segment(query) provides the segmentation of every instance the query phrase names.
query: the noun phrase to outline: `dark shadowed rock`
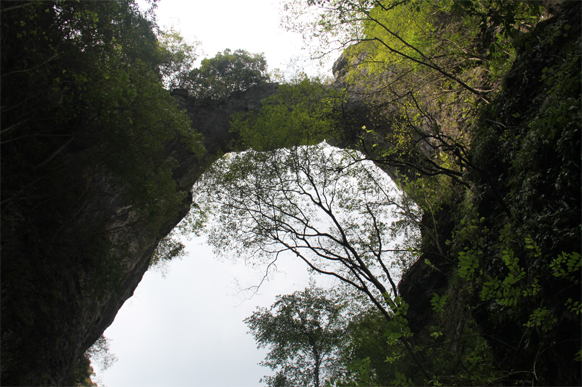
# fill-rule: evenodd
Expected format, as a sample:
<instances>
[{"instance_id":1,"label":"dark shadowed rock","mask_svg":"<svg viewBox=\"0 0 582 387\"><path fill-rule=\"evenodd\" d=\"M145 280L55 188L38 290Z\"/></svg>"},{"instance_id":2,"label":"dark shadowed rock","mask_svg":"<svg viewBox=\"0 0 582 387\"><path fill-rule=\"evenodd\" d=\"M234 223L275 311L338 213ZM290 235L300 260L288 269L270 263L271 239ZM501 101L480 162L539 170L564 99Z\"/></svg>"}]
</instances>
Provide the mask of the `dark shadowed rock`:
<instances>
[{"instance_id":1,"label":"dark shadowed rock","mask_svg":"<svg viewBox=\"0 0 582 387\"><path fill-rule=\"evenodd\" d=\"M95 165L85 165L76 161L78 154L62 155L71 159L74 166L67 174L54 177L71 190L81 192L86 199L74 221L61 225L48 207L41 210L47 214L42 224L27 224L27 213L39 215L36 208L19 208L16 204L3 212L2 243L3 252L10 251L2 256L2 268L12 270L8 279L31 284L23 287L27 293L3 298L2 363L2 385L68 385L77 360L103 333L114 320L117 313L127 299L131 297L147 269L159 241L172 230L189 211L192 195L192 186L208 166L222 154L230 151L235 137L230 131L229 117L235 112L246 112L260 108L261 100L277 92L277 84L268 84L255 87L245 92L238 92L225 100L191 99L185 90L177 90L172 93L180 107L186 111L192 122L192 129L203 134L206 153L199 155L188 149L179 138L165 144L165 159L172 167L172 176L181 191L185 194L182 205L175 215L153 226L127 198L125 182L97 169ZM23 316L19 309L23 303L28 304L22 310L38 310L34 316ZM47 232L54 245L42 246L37 241L45 240ZM52 257L43 261L37 262L37 257ZM32 336L44 342L31 343ZM53 252L42 251L49 248L57 250ZM25 321L25 323L11 324L15 321ZM38 315L46 316L39 321Z\"/></svg>"}]
</instances>

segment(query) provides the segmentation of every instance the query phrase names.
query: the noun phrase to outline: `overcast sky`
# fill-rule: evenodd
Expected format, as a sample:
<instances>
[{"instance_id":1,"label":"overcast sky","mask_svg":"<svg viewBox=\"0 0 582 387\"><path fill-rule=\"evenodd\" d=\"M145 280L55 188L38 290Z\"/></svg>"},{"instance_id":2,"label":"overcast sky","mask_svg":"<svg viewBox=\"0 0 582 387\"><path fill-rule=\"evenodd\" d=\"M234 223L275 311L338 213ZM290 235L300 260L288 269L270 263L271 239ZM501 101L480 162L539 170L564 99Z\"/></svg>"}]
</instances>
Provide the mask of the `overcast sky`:
<instances>
[{"instance_id":1,"label":"overcast sky","mask_svg":"<svg viewBox=\"0 0 582 387\"><path fill-rule=\"evenodd\" d=\"M260 274L233 260L222 262L213 256L211 248L203 244L203 238L198 238L187 244L188 256L171 264L165 279L157 272L147 272L132 298L123 306L112 325L104 334L111 340L111 352L120 359L108 370L99 374L107 387L136 386L258 386L260 377L270 373L270 369L256 365L264 358L266 350L257 350L253 337L248 334L243 319L251 315L257 305L269 306L274 302L276 294L287 294L304 288L309 284L305 266L292 257L284 258L278 268L283 272L276 274L273 280L264 284L257 295L248 301L238 291L238 286L258 284Z\"/></svg>"},{"instance_id":2,"label":"overcast sky","mask_svg":"<svg viewBox=\"0 0 582 387\"><path fill-rule=\"evenodd\" d=\"M202 237L187 243L187 257L172 263L165 279L157 272L147 272L135 293L120 310L114 322L104 334L111 340L111 351L119 360L105 372L96 371L103 384L109 387L146 386L259 386L259 379L271 371L267 368L256 365L265 357L266 350L257 350L253 337L248 334L243 319L251 315L257 305L270 306L278 294L288 294L308 286L308 276L304 264L293 258L283 259L278 268L283 271L262 287L258 295L247 301L238 293L237 280L241 286L258 284L258 273L233 260L222 262L215 258ZM168 27L173 26L187 39L201 41L204 52L210 57L225 49L244 49L252 53L265 53L270 71L277 67L284 71L292 57L306 56L301 50L301 37L283 31L279 27L278 1L272 0L161 0L157 12L159 25Z\"/></svg>"},{"instance_id":3,"label":"overcast sky","mask_svg":"<svg viewBox=\"0 0 582 387\"><path fill-rule=\"evenodd\" d=\"M317 70L314 62L309 60L309 56L302 48L303 44L301 36L295 33L287 32L280 27L280 18L281 0L223 0L219 1L189 0L160 0L157 12L159 26L168 29L173 26L187 39L201 42L203 51L206 57L212 57L227 48L232 50L243 49L253 53L265 53L269 70L279 69L285 71L292 59L298 60L298 65L313 76ZM328 70L323 70L326 74L331 76L331 63Z\"/></svg>"}]
</instances>

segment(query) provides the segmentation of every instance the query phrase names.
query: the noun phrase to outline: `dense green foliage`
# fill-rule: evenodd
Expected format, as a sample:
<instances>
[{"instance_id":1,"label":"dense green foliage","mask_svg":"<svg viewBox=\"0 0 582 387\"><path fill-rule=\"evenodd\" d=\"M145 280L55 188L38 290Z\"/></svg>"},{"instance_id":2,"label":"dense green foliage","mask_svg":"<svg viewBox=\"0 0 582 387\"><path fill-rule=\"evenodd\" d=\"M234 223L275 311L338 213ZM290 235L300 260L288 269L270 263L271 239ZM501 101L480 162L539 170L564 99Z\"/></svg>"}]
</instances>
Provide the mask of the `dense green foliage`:
<instances>
[{"instance_id":1,"label":"dense green foliage","mask_svg":"<svg viewBox=\"0 0 582 387\"><path fill-rule=\"evenodd\" d=\"M339 118L339 112L336 107L343 99L343 93L332 90L318 81L305 78L298 81L294 84L286 84L280 85L278 93L264 100L263 106L259 112L239 113L232 116L232 130L240 136L241 149L253 149L257 151L265 151L302 145L315 145L326 139L331 139L337 135L336 129Z\"/></svg>"},{"instance_id":2,"label":"dense green foliage","mask_svg":"<svg viewBox=\"0 0 582 387\"><path fill-rule=\"evenodd\" d=\"M154 230L182 211L186 197L172 179L172 165L166 162L165 145L171 141L183 141L186 147L199 153L202 149L200 136L191 131L188 118L180 111L161 82L162 70L172 59L158 42L152 22L142 15L133 1L97 2L73 1L3 1L1 5L2 29L2 329L2 383L9 385L55 384L47 369L68 371L57 359L75 356L76 350L68 347L60 332L69 331L73 336L80 327L72 319L81 304L75 301L83 297L100 298L117 288L120 279L115 275L129 245L125 242L112 240L110 236L119 231L115 222L127 219L129 212L147 230ZM130 203L122 213L112 214L114 205L121 202Z\"/></svg>"},{"instance_id":3,"label":"dense green foliage","mask_svg":"<svg viewBox=\"0 0 582 387\"><path fill-rule=\"evenodd\" d=\"M75 387L97 387L98 385L91 380L95 373L91 363L90 359L85 353L79 360L76 365L74 370L73 377Z\"/></svg>"},{"instance_id":4,"label":"dense green foliage","mask_svg":"<svg viewBox=\"0 0 582 387\"><path fill-rule=\"evenodd\" d=\"M191 71L184 81L185 88L189 90L190 94L199 98L207 98L218 99L227 97L237 91L244 91L251 87L268 81L266 60L263 54L251 54L244 50L235 50L234 52L229 49L225 49L223 53L219 52L214 58L207 59L203 59L200 67Z\"/></svg>"},{"instance_id":5,"label":"dense green foliage","mask_svg":"<svg viewBox=\"0 0 582 387\"><path fill-rule=\"evenodd\" d=\"M581 42L580 3L566 2L553 8L537 2L481 0L451 1L424 0L292 0L287 3L287 24L320 41L320 54L336 46L344 51L334 69L337 81L332 85L306 79L279 87L279 93L265 100L261 111L232 116L232 127L240 152L217 162L204 180L208 207L199 194L198 214L184 223L198 230L209 213L221 217L209 239L217 248L253 263L273 264L282 252L292 252L315 272L334 276L357 291L341 300L314 290L280 297L271 310L262 309L246 320L261 346L275 345L265 363L279 373L264 380L271 385L301 384L366 385L580 385L581 241L580 202ZM2 2L2 384L55 385L51 369L74 375L63 355L79 358L79 343L70 344L66 337L84 328L72 317L86 313L78 299L100 302L123 282L118 275L133 241L114 240L119 224L138 226L141 231L155 233L187 207L188 198L171 177L175 160L168 157L168 145L178 143L201 156L201 140L166 88L185 88L197 99L221 99L267 81L265 57L228 49L194 69L196 50L173 31L155 33L155 24L139 12L133 0L100 2L66 1ZM163 239L147 265L180 256L183 246L171 235ZM90 384L89 352L79 362L72 382ZM392 176L403 195L396 197L377 166ZM360 312L341 320L341 309L362 304ZM297 16L315 8L320 13L306 25ZM333 361L324 370L318 354L332 354ZM345 149L331 151L324 140Z\"/></svg>"},{"instance_id":6,"label":"dense green foliage","mask_svg":"<svg viewBox=\"0 0 582 387\"><path fill-rule=\"evenodd\" d=\"M269 386L311 386L320 387L325 381L337 376L340 371L341 364L338 360L344 338L345 321L342 312L345 306L338 302L335 293L311 286L303 291L296 292L291 295L278 296L276 302L269 308L259 308L251 316L244 320L257 342L258 348L269 347L270 351L262 365L277 371L275 375L261 379Z\"/></svg>"},{"instance_id":7,"label":"dense green foliage","mask_svg":"<svg viewBox=\"0 0 582 387\"><path fill-rule=\"evenodd\" d=\"M395 178L407 198L414 201L423 212L422 220L403 211L406 221L415 221L422 234L420 253L392 295L378 287L385 300L370 298L384 320L386 366L382 367L364 350L354 348L350 375L337 380L338 384L470 385L474 384L543 385L579 385L580 335L580 125L580 7L571 2L554 9L531 2L507 1L306 1L288 1L286 10L297 16L309 5L322 12L310 26L289 17L290 26L323 40L323 49L339 37L345 49L335 68L338 86L346 87L347 97L310 102L309 93L298 100L282 98L274 108L268 102L262 112L234 119L234 128L241 133L245 147L261 151L291 146L292 158L282 157L280 152L241 155L221 178L234 187L230 196L217 193L223 214L239 220L234 227L226 227L219 247L237 244L251 256L290 250L322 273L338 276L337 265L359 256L349 233L354 229L372 247L381 239L367 238L361 229L378 230L375 210L364 203L352 207L351 215L370 213L371 218L345 227L332 206L350 203L332 173L347 170L330 160L318 162L323 150L296 150L293 146L313 144L314 132L337 143L353 146ZM318 217L309 208L310 202L331 218L332 228L316 228L310 219ZM424 281L432 292L412 299L410 281ZM375 277L366 271L371 261L361 260L350 273L365 273L372 283ZM321 266L314 265L308 254L334 263ZM353 276L339 277L365 293ZM316 84L308 84L312 96L318 96ZM309 121L300 121L307 105ZM355 110L343 109L346 103L358 106ZM244 184L231 184L244 175ZM548 13L560 11L553 19Z\"/></svg>"},{"instance_id":8,"label":"dense green foliage","mask_svg":"<svg viewBox=\"0 0 582 387\"><path fill-rule=\"evenodd\" d=\"M99 168L103 167L129 182L129 194L137 206L147 207L153 215L179 197L173 197L170 167L163 162L163 146L165 141L180 134L191 139L193 147L200 147L197 136L190 132L188 120L174 106L169 94L160 87L158 68L164 58L148 21L141 17L133 3L68 3L32 2L3 12L3 47L13 54L3 56L3 98L5 106L10 107L3 115L3 152L11 162L4 165L16 170L35 169L33 174L16 175L5 169L7 179L18 179L19 183L5 180L4 203L20 201L25 194L11 185L27 187L27 195L31 193L31 184L48 173L41 168L49 166L66 147L83 150L97 142L99 146L86 153L92 158L93 170L84 171L86 180ZM53 166L53 173L68 170L69 165ZM32 147L30 153L25 147Z\"/></svg>"}]
</instances>

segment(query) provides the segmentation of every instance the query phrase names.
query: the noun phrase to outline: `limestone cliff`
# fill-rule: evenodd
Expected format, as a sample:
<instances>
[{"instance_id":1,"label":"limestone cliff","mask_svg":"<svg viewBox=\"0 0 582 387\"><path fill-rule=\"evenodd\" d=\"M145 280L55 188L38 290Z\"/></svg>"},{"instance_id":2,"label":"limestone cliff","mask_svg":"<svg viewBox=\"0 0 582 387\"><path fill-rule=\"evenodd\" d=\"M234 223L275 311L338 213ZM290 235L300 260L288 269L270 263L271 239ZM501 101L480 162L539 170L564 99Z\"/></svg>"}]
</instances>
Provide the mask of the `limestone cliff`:
<instances>
[{"instance_id":1,"label":"limestone cliff","mask_svg":"<svg viewBox=\"0 0 582 387\"><path fill-rule=\"evenodd\" d=\"M20 201L2 197L2 385L64 385L68 383L76 361L113 321L117 312L137 287L149 265L151 257L159 241L172 230L189 210L192 186L208 166L218 157L231 150L236 139L230 131L229 118L234 113L260 109L261 100L277 92L277 84L265 84L222 100L194 99L179 89L173 92L174 99L192 120L192 129L204 136L205 153L201 155L187 149L179 137L164 144L164 162L172 167L172 177L184 197L179 211L152 226L147 217L127 198L125 182L96 165L88 164L82 154L92 152L94 144L86 143L56 154L68 166L65 173L51 175L44 188L55 197L62 193L63 197L38 200L35 191ZM447 273L456 266L449 261L440 261L431 244L427 243L422 258L403 278L399 289L410 304L410 324L415 333L422 331L433 316L430 307L432 293L443 294L451 290ZM552 105L551 97L536 102L531 98L544 86L519 79L526 72L520 70L535 61L534 73L540 78L544 67L559 64L560 56L548 42L534 47L537 51L522 53L497 105L505 117L514 117L525 104ZM353 146L373 157L374 153L357 143L363 125L374 126L381 132L390 129L389 122L371 120L375 107L362 103L362 96L352 92L351 101L345 106L344 139L338 146ZM456 226L448 208L444 208L431 219L427 216L422 223L442 231L439 244L444 245ZM495 218L504 211L497 206L493 192L485 190L480 204L484 213ZM476 302L475 316L485 336L495 329L483 303ZM560 357L555 363L555 370L545 369L547 375L558 375L564 382L579 381L579 375L570 376L571 364L564 366ZM574 333L558 337L575 343L567 348L569 357L580 333L570 316L562 315L560 327L576 329ZM579 34L579 5L571 8L557 23L567 23ZM510 167L484 164L499 182L508 177ZM383 167L395 179L408 174L408 169ZM564 49L572 50L578 42L572 32L570 38L562 40ZM566 204L572 211L579 211L579 192ZM579 215L562 216L576 230ZM580 235L575 235L557 247L570 248ZM498 353L498 362L504 361L507 353L492 341ZM407 156L417 161L428 155L420 148L417 153ZM61 209L67 202L75 209L71 215ZM427 257L439 270L423 265ZM334 69L341 76L341 60ZM561 206L559 197L550 205ZM86 122L80 117L76 125L81 126ZM579 169L579 158L571 164ZM455 322L462 323L460 311ZM536 114L534 110L527 112L530 118ZM18 188L27 193L28 186ZM502 327L517 328L507 323ZM475 185L482 184L474 177ZM491 163L499 161L491 156Z\"/></svg>"},{"instance_id":2,"label":"limestone cliff","mask_svg":"<svg viewBox=\"0 0 582 387\"><path fill-rule=\"evenodd\" d=\"M179 91L174 92L175 99L192 120L192 128L203 134L206 153L201 156L187 149L179 138L165 143L165 160L173 165L173 178L185 195L182 208L174 217L166 219L155 228L148 227L148 221L136 206L128 201L124 184L110 174L102 172L89 165L78 165L58 182L83 192L84 202L74 221L62 223L57 220L43 218L44 224L29 225L28 219L39 219L38 210L52 215L57 212L49 204L44 208L22 208L10 202L5 206L2 229L3 269L2 328L2 385L68 385L76 361L102 334L113 321L118 311L134 291L148 268L152 254L161 238L169 233L189 210L192 186L207 166L223 153L229 151L233 137L229 130L229 118L233 112L244 112L260 108L262 100L277 91L276 83L254 87L249 91L236 93L227 100L196 100ZM37 245L43 241L46 233L54 245ZM76 158L75 153L64 157ZM16 294L13 289L23 289Z\"/></svg>"}]
</instances>

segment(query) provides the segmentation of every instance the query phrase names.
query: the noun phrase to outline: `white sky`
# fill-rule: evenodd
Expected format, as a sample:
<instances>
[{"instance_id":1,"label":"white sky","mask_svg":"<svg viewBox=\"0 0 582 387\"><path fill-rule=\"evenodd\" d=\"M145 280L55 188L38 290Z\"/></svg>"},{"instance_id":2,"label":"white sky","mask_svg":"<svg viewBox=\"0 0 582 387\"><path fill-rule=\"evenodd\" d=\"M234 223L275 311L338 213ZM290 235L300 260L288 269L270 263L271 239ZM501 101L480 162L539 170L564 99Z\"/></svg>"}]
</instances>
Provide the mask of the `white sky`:
<instances>
[{"instance_id":1,"label":"white sky","mask_svg":"<svg viewBox=\"0 0 582 387\"><path fill-rule=\"evenodd\" d=\"M305 288L309 283L304 265L292 257L284 259L278 269L285 269L286 273L278 273L274 280L264 284L257 295L246 301L237 291L236 278L242 284L258 284L257 274L234 260L222 262L214 258L210 247L204 244L202 238L197 238L187 244L188 256L171 264L165 279L157 272L147 272L132 298L122 307L111 327L104 333L111 341L111 352L120 359L108 370L98 374L107 387L142 386L258 386L260 377L270 373L270 369L256 365L265 357L266 350L257 350L253 337L247 331L243 319L251 315L256 305L271 306L277 294L286 294Z\"/></svg>"},{"instance_id":2,"label":"white sky","mask_svg":"<svg viewBox=\"0 0 582 387\"><path fill-rule=\"evenodd\" d=\"M205 57L212 57L227 48L232 50L243 49L251 53L263 53L266 55L269 72L277 68L286 71L292 58L296 62L295 67L299 66L311 75L315 75L318 71L314 62L309 60L307 52L302 50L303 43L300 34L286 32L280 25L280 16L281 0L223 0L219 1L201 0L160 0L157 12L159 26L168 30L173 25L188 41L200 41L202 45L202 50ZM331 64L328 64L326 73L331 77Z\"/></svg>"},{"instance_id":3,"label":"white sky","mask_svg":"<svg viewBox=\"0 0 582 387\"><path fill-rule=\"evenodd\" d=\"M147 272L135 293L120 310L113 324L104 334L111 340L110 350L119 360L106 372L96 371L103 384L108 387L149 386L197 386L259 386L259 379L271 371L267 368L256 365L265 357L266 350L257 350L253 337L248 334L243 319L251 315L256 305L271 306L277 294L288 294L304 288L309 284L304 264L296 259L290 259L278 267L287 274L280 274L261 288L259 295L241 303L235 280L251 285L257 283L256 273L233 261L221 262L214 258L210 248L199 238L187 244L187 257L171 264L165 279L157 272ZM306 55L302 53L300 36L284 32L279 27L278 1L272 0L161 0L157 13L160 26L174 26L186 39L201 41L206 56L211 57L226 48L247 50L252 53L265 53L269 69L279 68L285 70L291 58Z\"/></svg>"}]
</instances>

